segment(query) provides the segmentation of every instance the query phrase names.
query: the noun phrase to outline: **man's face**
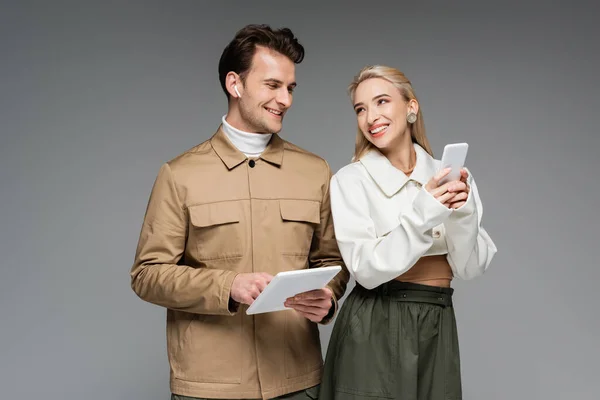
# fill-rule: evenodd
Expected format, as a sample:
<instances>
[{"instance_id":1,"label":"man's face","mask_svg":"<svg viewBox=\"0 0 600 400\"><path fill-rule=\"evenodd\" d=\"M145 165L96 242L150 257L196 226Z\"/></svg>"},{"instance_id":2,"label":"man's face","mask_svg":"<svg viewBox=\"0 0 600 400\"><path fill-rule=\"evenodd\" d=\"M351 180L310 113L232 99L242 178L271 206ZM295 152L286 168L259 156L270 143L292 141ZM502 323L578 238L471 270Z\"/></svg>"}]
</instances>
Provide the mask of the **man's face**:
<instances>
[{"instance_id":1,"label":"man's face","mask_svg":"<svg viewBox=\"0 0 600 400\"><path fill-rule=\"evenodd\" d=\"M292 106L292 93L296 85L295 78L295 64L287 57L277 52L263 47L257 46L250 69L247 74L242 86L243 90L239 99L239 112L243 126L239 129L254 133L264 133L268 134L281 132L282 123L285 112Z\"/></svg>"}]
</instances>

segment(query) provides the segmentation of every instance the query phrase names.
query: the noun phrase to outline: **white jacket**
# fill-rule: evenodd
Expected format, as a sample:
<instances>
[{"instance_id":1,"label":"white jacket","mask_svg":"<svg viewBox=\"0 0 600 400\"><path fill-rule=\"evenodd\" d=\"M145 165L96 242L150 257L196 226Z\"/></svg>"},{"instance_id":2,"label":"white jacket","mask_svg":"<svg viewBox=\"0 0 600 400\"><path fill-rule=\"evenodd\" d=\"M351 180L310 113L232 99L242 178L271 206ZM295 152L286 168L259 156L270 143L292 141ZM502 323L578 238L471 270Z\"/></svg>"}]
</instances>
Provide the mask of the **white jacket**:
<instances>
[{"instance_id":1,"label":"white jacket","mask_svg":"<svg viewBox=\"0 0 600 400\"><path fill-rule=\"evenodd\" d=\"M370 290L397 277L407 271L423 256L446 254L454 276L463 279L471 279L484 273L498 249L481 225L483 210L475 182L469 171L468 183L470 190L466 204L455 210L447 209L423 187L439 169L440 161L433 159L419 144L414 144L416 155L416 164L410 178L391 164L389 160L378 151L372 149L358 161L344 167L333 176L331 182L331 204L336 237L344 261L350 273L360 285Z\"/></svg>"}]
</instances>

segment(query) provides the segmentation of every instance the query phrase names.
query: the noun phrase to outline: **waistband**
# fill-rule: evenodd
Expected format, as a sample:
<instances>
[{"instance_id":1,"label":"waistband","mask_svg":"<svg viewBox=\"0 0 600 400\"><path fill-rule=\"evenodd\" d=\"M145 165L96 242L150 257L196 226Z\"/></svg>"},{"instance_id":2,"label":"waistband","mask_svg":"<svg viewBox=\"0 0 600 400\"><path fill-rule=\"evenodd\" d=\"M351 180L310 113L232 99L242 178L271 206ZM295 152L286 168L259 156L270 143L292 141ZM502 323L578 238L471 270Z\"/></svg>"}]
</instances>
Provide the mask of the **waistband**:
<instances>
[{"instance_id":1,"label":"waistband","mask_svg":"<svg viewBox=\"0 0 600 400\"><path fill-rule=\"evenodd\" d=\"M356 286L359 290L377 294L390 299L390 301L403 302L417 302L434 304L446 307L452 307L452 295L455 289L448 287L439 287L393 280L370 290L360 286L357 282Z\"/></svg>"}]
</instances>

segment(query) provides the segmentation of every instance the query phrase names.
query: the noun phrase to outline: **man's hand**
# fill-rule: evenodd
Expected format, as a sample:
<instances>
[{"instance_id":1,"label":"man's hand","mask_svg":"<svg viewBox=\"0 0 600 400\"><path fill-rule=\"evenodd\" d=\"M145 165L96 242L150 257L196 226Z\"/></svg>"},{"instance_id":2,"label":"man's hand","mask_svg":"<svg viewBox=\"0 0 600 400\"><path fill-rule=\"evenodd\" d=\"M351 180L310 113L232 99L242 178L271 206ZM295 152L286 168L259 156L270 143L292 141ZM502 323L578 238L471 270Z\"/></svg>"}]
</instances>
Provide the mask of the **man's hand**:
<instances>
[{"instance_id":1,"label":"man's hand","mask_svg":"<svg viewBox=\"0 0 600 400\"><path fill-rule=\"evenodd\" d=\"M321 322L328 313L333 305L332 301L333 297L332 291L328 288L324 288L299 294L285 301L284 305L295 310L311 321L316 323Z\"/></svg>"},{"instance_id":2,"label":"man's hand","mask_svg":"<svg viewBox=\"0 0 600 400\"><path fill-rule=\"evenodd\" d=\"M243 304L251 305L272 279L274 277L267 273L243 273L238 275L234 278L231 289L230 296L235 302Z\"/></svg>"}]
</instances>

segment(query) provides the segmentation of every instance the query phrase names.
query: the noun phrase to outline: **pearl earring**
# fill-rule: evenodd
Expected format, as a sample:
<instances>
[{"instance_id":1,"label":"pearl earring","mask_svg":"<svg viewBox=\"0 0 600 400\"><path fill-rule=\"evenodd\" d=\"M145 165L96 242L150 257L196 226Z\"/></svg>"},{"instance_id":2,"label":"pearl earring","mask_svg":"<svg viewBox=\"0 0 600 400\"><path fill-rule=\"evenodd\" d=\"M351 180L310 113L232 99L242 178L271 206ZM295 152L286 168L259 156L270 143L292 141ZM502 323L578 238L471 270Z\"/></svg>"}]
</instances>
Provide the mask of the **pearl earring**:
<instances>
[{"instance_id":1,"label":"pearl earring","mask_svg":"<svg viewBox=\"0 0 600 400\"><path fill-rule=\"evenodd\" d=\"M417 118L417 116L414 112L410 112L407 116L407 122L411 124L415 122Z\"/></svg>"}]
</instances>

